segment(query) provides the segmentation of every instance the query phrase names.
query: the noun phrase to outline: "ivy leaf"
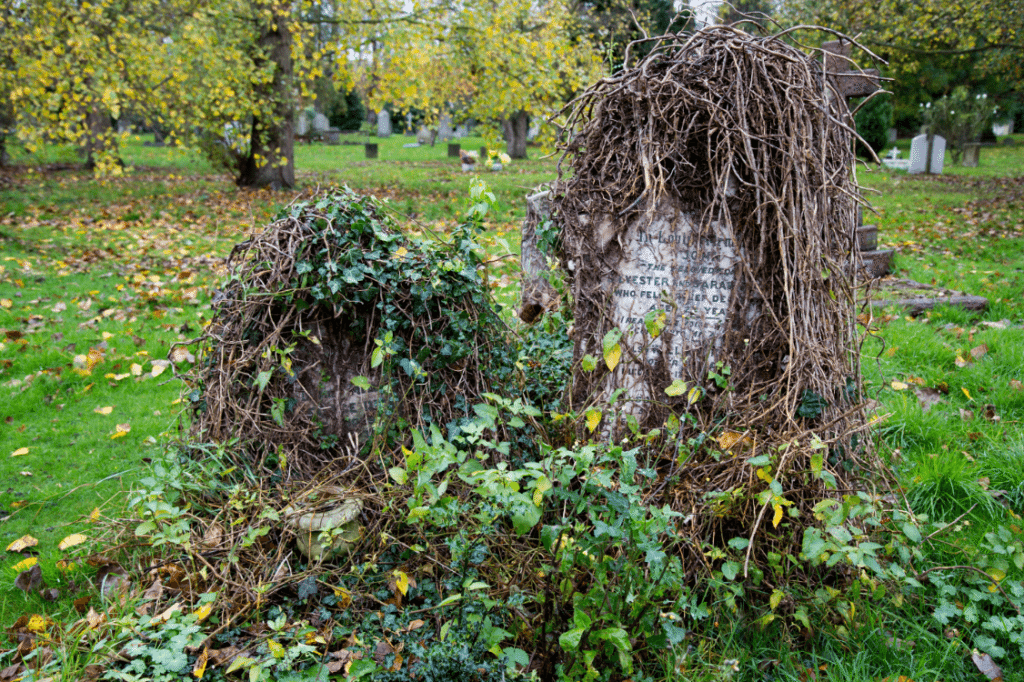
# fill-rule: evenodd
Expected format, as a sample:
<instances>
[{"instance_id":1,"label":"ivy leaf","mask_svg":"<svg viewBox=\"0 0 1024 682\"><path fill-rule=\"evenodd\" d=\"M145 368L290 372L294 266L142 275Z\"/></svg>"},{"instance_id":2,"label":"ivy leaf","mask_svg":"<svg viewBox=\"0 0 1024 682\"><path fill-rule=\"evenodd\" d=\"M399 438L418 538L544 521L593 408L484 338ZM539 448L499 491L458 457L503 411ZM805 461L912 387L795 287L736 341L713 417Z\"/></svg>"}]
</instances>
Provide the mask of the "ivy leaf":
<instances>
[{"instance_id":1,"label":"ivy leaf","mask_svg":"<svg viewBox=\"0 0 1024 682\"><path fill-rule=\"evenodd\" d=\"M662 310L651 310L645 315L644 320L645 326L648 333L652 338L657 338L661 334L665 327L666 319L666 313Z\"/></svg>"},{"instance_id":2,"label":"ivy leaf","mask_svg":"<svg viewBox=\"0 0 1024 682\"><path fill-rule=\"evenodd\" d=\"M589 431L594 432L600 422L603 414L595 408L592 408L586 412L586 423Z\"/></svg>"},{"instance_id":3,"label":"ivy leaf","mask_svg":"<svg viewBox=\"0 0 1024 682\"><path fill-rule=\"evenodd\" d=\"M622 353L621 346L616 343L610 349L606 349L604 353L604 358L609 371L613 371L620 361Z\"/></svg>"},{"instance_id":4,"label":"ivy leaf","mask_svg":"<svg viewBox=\"0 0 1024 682\"><path fill-rule=\"evenodd\" d=\"M688 387L686 382L681 379L675 379L664 391L669 397L674 397L682 395L686 392Z\"/></svg>"},{"instance_id":5,"label":"ivy leaf","mask_svg":"<svg viewBox=\"0 0 1024 682\"><path fill-rule=\"evenodd\" d=\"M350 380L353 385L364 390L370 390L371 386L369 380L364 376L358 376L350 378Z\"/></svg>"},{"instance_id":6,"label":"ivy leaf","mask_svg":"<svg viewBox=\"0 0 1024 682\"><path fill-rule=\"evenodd\" d=\"M396 569L393 573L395 580L395 586L402 595L406 597L410 582L409 576L404 572Z\"/></svg>"}]
</instances>

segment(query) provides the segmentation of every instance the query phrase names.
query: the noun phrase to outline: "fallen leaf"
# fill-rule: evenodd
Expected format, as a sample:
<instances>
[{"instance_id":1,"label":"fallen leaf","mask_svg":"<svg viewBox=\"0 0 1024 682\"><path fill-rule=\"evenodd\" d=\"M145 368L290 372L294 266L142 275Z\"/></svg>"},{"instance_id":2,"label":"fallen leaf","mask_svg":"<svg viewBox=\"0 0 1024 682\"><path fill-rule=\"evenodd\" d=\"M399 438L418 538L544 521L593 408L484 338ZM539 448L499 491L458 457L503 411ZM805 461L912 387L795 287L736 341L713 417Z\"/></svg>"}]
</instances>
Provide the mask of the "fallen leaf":
<instances>
[{"instance_id":1,"label":"fallen leaf","mask_svg":"<svg viewBox=\"0 0 1024 682\"><path fill-rule=\"evenodd\" d=\"M1024 390L1024 383L1018 380L1014 379L1009 381L1009 387L1016 391Z\"/></svg>"},{"instance_id":2,"label":"fallen leaf","mask_svg":"<svg viewBox=\"0 0 1024 682\"><path fill-rule=\"evenodd\" d=\"M12 570L20 572L27 570L38 563L38 557L29 557L11 566Z\"/></svg>"},{"instance_id":3,"label":"fallen leaf","mask_svg":"<svg viewBox=\"0 0 1024 682\"><path fill-rule=\"evenodd\" d=\"M209 650L208 647L201 652L197 658L192 671L193 676L198 679L202 679L209 659Z\"/></svg>"},{"instance_id":4,"label":"fallen leaf","mask_svg":"<svg viewBox=\"0 0 1024 682\"><path fill-rule=\"evenodd\" d=\"M1003 675L1001 668L997 665L989 654L982 654L976 649L972 651L972 660L978 670L990 680L1002 679Z\"/></svg>"},{"instance_id":5,"label":"fallen leaf","mask_svg":"<svg viewBox=\"0 0 1024 682\"><path fill-rule=\"evenodd\" d=\"M922 412L926 413L935 405L943 401L941 392L931 387L914 388L914 392L917 396Z\"/></svg>"},{"instance_id":6,"label":"fallen leaf","mask_svg":"<svg viewBox=\"0 0 1024 682\"><path fill-rule=\"evenodd\" d=\"M901 391L910 388L908 384L894 379L891 383L891 387L895 390Z\"/></svg>"},{"instance_id":7,"label":"fallen leaf","mask_svg":"<svg viewBox=\"0 0 1024 682\"><path fill-rule=\"evenodd\" d=\"M415 619L408 624L401 632L407 633L420 628L425 625L425 621L420 619Z\"/></svg>"},{"instance_id":8,"label":"fallen leaf","mask_svg":"<svg viewBox=\"0 0 1024 682\"><path fill-rule=\"evenodd\" d=\"M22 447L12 452L10 456L13 457L28 455L29 451L29 447Z\"/></svg>"},{"instance_id":9,"label":"fallen leaf","mask_svg":"<svg viewBox=\"0 0 1024 682\"><path fill-rule=\"evenodd\" d=\"M83 543L87 540L87 536L80 534L72 534L61 540L58 545L58 549L63 550L70 548Z\"/></svg>"},{"instance_id":10,"label":"fallen leaf","mask_svg":"<svg viewBox=\"0 0 1024 682\"><path fill-rule=\"evenodd\" d=\"M981 358L988 353L988 348L986 344L982 344L970 350L970 355L976 360Z\"/></svg>"},{"instance_id":11,"label":"fallen leaf","mask_svg":"<svg viewBox=\"0 0 1024 682\"><path fill-rule=\"evenodd\" d=\"M106 613L98 613L90 607L86 616L85 619L90 628L91 629L95 629L107 621Z\"/></svg>"},{"instance_id":12,"label":"fallen leaf","mask_svg":"<svg viewBox=\"0 0 1024 682\"><path fill-rule=\"evenodd\" d=\"M115 432L111 435L111 439L116 439L122 437L126 435L130 432L131 428L129 423L125 423L123 424L117 424Z\"/></svg>"},{"instance_id":13,"label":"fallen leaf","mask_svg":"<svg viewBox=\"0 0 1024 682\"><path fill-rule=\"evenodd\" d=\"M89 607L89 603L92 597L90 596L85 596L74 600L73 605L76 611L80 614L85 614Z\"/></svg>"},{"instance_id":14,"label":"fallen leaf","mask_svg":"<svg viewBox=\"0 0 1024 682\"><path fill-rule=\"evenodd\" d=\"M973 411L968 409L960 408L959 412L962 420L965 421L973 421L975 415Z\"/></svg>"},{"instance_id":15,"label":"fallen leaf","mask_svg":"<svg viewBox=\"0 0 1024 682\"><path fill-rule=\"evenodd\" d=\"M211 614L213 607L213 602L209 602L202 605L193 612L196 618L196 622L200 623L206 619Z\"/></svg>"},{"instance_id":16,"label":"fallen leaf","mask_svg":"<svg viewBox=\"0 0 1024 682\"><path fill-rule=\"evenodd\" d=\"M142 366L136 363L132 363L130 367L130 372L132 375L137 377L142 375L143 371Z\"/></svg>"},{"instance_id":17,"label":"fallen leaf","mask_svg":"<svg viewBox=\"0 0 1024 682\"><path fill-rule=\"evenodd\" d=\"M957 367L962 368L968 367L971 363L971 361L964 359L958 352L954 362Z\"/></svg>"},{"instance_id":18,"label":"fallen leaf","mask_svg":"<svg viewBox=\"0 0 1024 682\"><path fill-rule=\"evenodd\" d=\"M7 547L7 551L20 552L28 548L36 546L38 544L38 540L30 535L26 534L20 538L10 543Z\"/></svg>"},{"instance_id":19,"label":"fallen leaf","mask_svg":"<svg viewBox=\"0 0 1024 682\"><path fill-rule=\"evenodd\" d=\"M61 595L59 589L55 588L51 588L47 589L40 590L40 596L44 601L53 602L59 600Z\"/></svg>"},{"instance_id":20,"label":"fallen leaf","mask_svg":"<svg viewBox=\"0 0 1024 682\"><path fill-rule=\"evenodd\" d=\"M28 593L36 589L42 582L41 566L37 563L28 570L20 572L15 581L15 586L25 592Z\"/></svg>"},{"instance_id":21,"label":"fallen leaf","mask_svg":"<svg viewBox=\"0 0 1024 682\"><path fill-rule=\"evenodd\" d=\"M962 387L962 391L967 398L969 400L973 401L973 398L967 388Z\"/></svg>"},{"instance_id":22,"label":"fallen leaf","mask_svg":"<svg viewBox=\"0 0 1024 682\"><path fill-rule=\"evenodd\" d=\"M154 365L151 372L151 376L156 377L162 374L166 368L165 366L161 365Z\"/></svg>"},{"instance_id":23,"label":"fallen leaf","mask_svg":"<svg viewBox=\"0 0 1024 682\"><path fill-rule=\"evenodd\" d=\"M994 423L1000 421L1000 417L997 412L994 404L986 404L983 409L983 414L986 420Z\"/></svg>"},{"instance_id":24,"label":"fallen leaf","mask_svg":"<svg viewBox=\"0 0 1024 682\"><path fill-rule=\"evenodd\" d=\"M100 511L99 507L95 507L92 511L89 516L89 521L94 522L98 521L100 517Z\"/></svg>"}]
</instances>

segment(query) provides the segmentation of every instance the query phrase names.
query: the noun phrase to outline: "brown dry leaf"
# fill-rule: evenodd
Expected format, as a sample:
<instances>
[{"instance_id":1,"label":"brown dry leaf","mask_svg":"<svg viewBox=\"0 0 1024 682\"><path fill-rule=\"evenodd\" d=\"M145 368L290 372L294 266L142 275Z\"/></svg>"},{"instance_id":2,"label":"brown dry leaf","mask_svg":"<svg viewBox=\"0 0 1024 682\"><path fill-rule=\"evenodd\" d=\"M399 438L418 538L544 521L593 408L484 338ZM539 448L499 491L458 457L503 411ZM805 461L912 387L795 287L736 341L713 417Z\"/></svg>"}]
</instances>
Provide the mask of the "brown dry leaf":
<instances>
[{"instance_id":1,"label":"brown dry leaf","mask_svg":"<svg viewBox=\"0 0 1024 682\"><path fill-rule=\"evenodd\" d=\"M106 613L98 613L90 607L86 615L85 619L90 629L96 629L105 623L107 619Z\"/></svg>"},{"instance_id":2,"label":"brown dry leaf","mask_svg":"<svg viewBox=\"0 0 1024 682\"><path fill-rule=\"evenodd\" d=\"M20 573L15 580L15 587L22 590L26 594L40 586L42 582L41 566L37 563L27 570Z\"/></svg>"},{"instance_id":3,"label":"brown dry leaf","mask_svg":"<svg viewBox=\"0 0 1024 682\"><path fill-rule=\"evenodd\" d=\"M74 600L73 605L76 611L80 614L85 614L89 607L89 603L91 600L91 596L85 596Z\"/></svg>"},{"instance_id":4,"label":"brown dry leaf","mask_svg":"<svg viewBox=\"0 0 1024 682\"><path fill-rule=\"evenodd\" d=\"M206 530L203 535L200 545L207 549L213 549L219 547L224 537L224 530L218 523L212 523Z\"/></svg>"},{"instance_id":5,"label":"brown dry leaf","mask_svg":"<svg viewBox=\"0 0 1024 682\"><path fill-rule=\"evenodd\" d=\"M964 368L970 366L973 360L968 360L962 357L958 351L955 360L955 365L960 368Z\"/></svg>"},{"instance_id":6,"label":"brown dry leaf","mask_svg":"<svg viewBox=\"0 0 1024 682\"><path fill-rule=\"evenodd\" d=\"M229 646L225 648L209 650L209 664L218 667L224 666L230 662L241 653L241 650L234 646Z\"/></svg>"},{"instance_id":7,"label":"brown dry leaf","mask_svg":"<svg viewBox=\"0 0 1024 682\"><path fill-rule=\"evenodd\" d=\"M107 671L101 664L90 664L84 667L82 680L85 682L94 682L100 679L102 675Z\"/></svg>"},{"instance_id":8,"label":"brown dry leaf","mask_svg":"<svg viewBox=\"0 0 1024 682\"><path fill-rule=\"evenodd\" d=\"M959 411L962 421L973 421L975 415L973 411L968 409L960 408Z\"/></svg>"},{"instance_id":9,"label":"brown dry leaf","mask_svg":"<svg viewBox=\"0 0 1024 682\"><path fill-rule=\"evenodd\" d=\"M1018 380L1014 379L1009 381L1009 387L1016 391L1024 390L1024 383Z\"/></svg>"},{"instance_id":10,"label":"brown dry leaf","mask_svg":"<svg viewBox=\"0 0 1024 682\"><path fill-rule=\"evenodd\" d=\"M53 602L59 600L61 596L60 590L56 588L48 588L40 591L40 597L45 601L49 602Z\"/></svg>"},{"instance_id":11,"label":"brown dry leaf","mask_svg":"<svg viewBox=\"0 0 1024 682\"><path fill-rule=\"evenodd\" d=\"M983 490L989 490L990 480L988 477L983 477L978 479L977 478L977 482Z\"/></svg>"},{"instance_id":12,"label":"brown dry leaf","mask_svg":"<svg viewBox=\"0 0 1024 682\"><path fill-rule=\"evenodd\" d=\"M401 630L401 632L405 633L413 631L422 627L425 625L425 621L421 619L415 619L409 623L406 627Z\"/></svg>"},{"instance_id":13,"label":"brown dry leaf","mask_svg":"<svg viewBox=\"0 0 1024 682\"><path fill-rule=\"evenodd\" d=\"M717 438L718 445L724 450L730 450L738 444L745 447L753 444L752 440L749 436L745 436L741 433L733 431L726 431Z\"/></svg>"},{"instance_id":14,"label":"brown dry leaf","mask_svg":"<svg viewBox=\"0 0 1024 682\"><path fill-rule=\"evenodd\" d=\"M16 679L20 679L24 670L23 666L19 663L15 663L0 670L0 682L12 682Z\"/></svg>"},{"instance_id":15,"label":"brown dry leaf","mask_svg":"<svg viewBox=\"0 0 1024 682\"><path fill-rule=\"evenodd\" d=\"M10 543L7 547L7 551L12 552L20 552L25 549L33 547L38 544L38 540L30 535L26 534L20 538Z\"/></svg>"},{"instance_id":16,"label":"brown dry leaf","mask_svg":"<svg viewBox=\"0 0 1024 682\"><path fill-rule=\"evenodd\" d=\"M926 413L935 405L943 401L941 392L936 389L929 387L914 388L914 392L917 396L922 412Z\"/></svg>"},{"instance_id":17,"label":"brown dry leaf","mask_svg":"<svg viewBox=\"0 0 1024 682\"><path fill-rule=\"evenodd\" d=\"M971 658L978 670L990 680L994 681L1002 679L1003 675L1001 668L997 665L989 654L982 654L977 650L973 650Z\"/></svg>"},{"instance_id":18,"label":"brown dry leaf","mask_svg":"<svg viewBox=\"0 0 1024 682\"><path fill-rule=\"evenodd\" d=\"M128 584L127 575L126 571L117 564L105 564L97 571L96 578L100 585L100 592L102 597L108 597L120 590L125 588Z\"/></svg>"},{"instance_id":19,"label":"brown dry leaf","mask_svg":"<svg viewBox=\"0 0 1024 682\"><path fill-rule=\"evenodd\" d=\"M969 441L975 442L983 438L983 434L979 432L969 432L967 435Z\"/></svg>"},{"instance_id":20,"label":"brown dry leaf","mask_svg":"<svg viewBox=\"0 0 1024 682\"><path fill-rule=\"evenodd\" d=\"M148 601L141 604L136 610L137 615L146 615L151 614L155 605L163 595L163 585L160 579L156 578L152 584L143 594L143 599Z\"/></svg>"},{"instance_id":21,"label":"brown dry leaf","mask_svg":"<svg viewBox=\"0 0 1024 682\"><path fill-rule=\"evenodd\" d=\"M970 354L975 360L980 359L988 353L988 348L987 344L982 344L971 349Z\"/></svg>"},{"instance_id":22,"label":"brown dry leaf","mask_svg":"<svg viewBox=\"0 0 1024 682\"><path fill-rule=\"evenodd\" d=\"M1000 421L1000 417L997 412L994 404L986 404L983 408L983 414L985 419L991 422L995 423Z\"/></svg>"},{"instance_id":23,"label":"brown dry leaf","mask_svg":"<svg viewBox=\"0 0 1024 682\"><path fill-rule=\"evenodd\" d=\"M385 639L377 642L375 647L374 658L378 665L383 666L388 655L395 653L394 648Z\"/></svg>"},{"instance_id":24,"label":"brown dry leaf","mask_svg":"<svg viewBox=\"0 0 1024 682\"><path fill-rule=\"evenodd\" d=\"M195 356L186 348L182 346L177 346L169 353L169 359L176 365L184 362L193 363L195 362Z\"/></svg>"}]
</instances>

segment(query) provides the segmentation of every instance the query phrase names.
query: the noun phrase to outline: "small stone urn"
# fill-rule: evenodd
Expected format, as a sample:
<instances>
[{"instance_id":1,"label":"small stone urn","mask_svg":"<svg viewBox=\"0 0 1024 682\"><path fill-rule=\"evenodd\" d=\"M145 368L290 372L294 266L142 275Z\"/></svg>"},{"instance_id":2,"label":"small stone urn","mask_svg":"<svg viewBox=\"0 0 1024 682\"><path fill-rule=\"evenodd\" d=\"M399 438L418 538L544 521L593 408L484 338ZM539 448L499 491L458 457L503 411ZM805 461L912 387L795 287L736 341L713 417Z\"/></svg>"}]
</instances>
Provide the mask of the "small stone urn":
<instances>
[{"instance_id":1,"label":"small stone urn","mask_svg":"<svg viewBox=\"0 0 1024 682\"><path fill-rule=\"evenodd\" d=\"M361 538L363 528L358 519L363 507L362 499L350 498L342 501L339 506L324 512L301 513L290 508L286 509L286 523L294 529L298 548L302 554L315 561L322 561L344 556L350 553L355 543ZM330 534L329 547L322 544L319 539L322 533Z\"/></svg>"}]
</instances>

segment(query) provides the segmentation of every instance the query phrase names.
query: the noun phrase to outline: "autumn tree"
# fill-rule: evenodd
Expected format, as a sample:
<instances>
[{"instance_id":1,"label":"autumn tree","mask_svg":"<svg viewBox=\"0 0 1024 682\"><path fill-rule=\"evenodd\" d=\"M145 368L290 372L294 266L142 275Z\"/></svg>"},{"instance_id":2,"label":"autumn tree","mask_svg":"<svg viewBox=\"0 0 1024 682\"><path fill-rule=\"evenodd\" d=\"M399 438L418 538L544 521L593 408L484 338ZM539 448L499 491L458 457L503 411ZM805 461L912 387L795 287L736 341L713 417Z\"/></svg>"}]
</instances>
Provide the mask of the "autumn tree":
<instances>
[{"instance_id":1,"label":"autumn tree","mask_svg":"<svg viewBox=\"0 0 1024 682\"><path fill-rule=\"evenodd\" d=\"M370 103L377 109L389 101L400 109L423 109L436 115L461 101L467 114L479 119L497 121L505 132L507 151L514 158L526 158L527 129L531 118L545 118L556 113L564 102L602 71L600 57L579 27L579 17L566 0L475 0L450 7L427 26L411 25L398 37L382 44L372 57L376 86Z\"/></svg>"},{"instance_id":2,"label":"autumn tree","mask_svg":"<svg viewBox=\"0 0 1024 682\"><path fill-rule=\"evenodd\" d=\"M860 42L888 61L887 74L896 80L888 86L896 95L897 116L912 114L918 103L947 94L958 84L1002 98L1021 98L1024 77L1024 10L1024 3L1000 0L829 0L783 0L778 15L788 24L819 24L857 37Z\"/></svg>"}]
</instances>

